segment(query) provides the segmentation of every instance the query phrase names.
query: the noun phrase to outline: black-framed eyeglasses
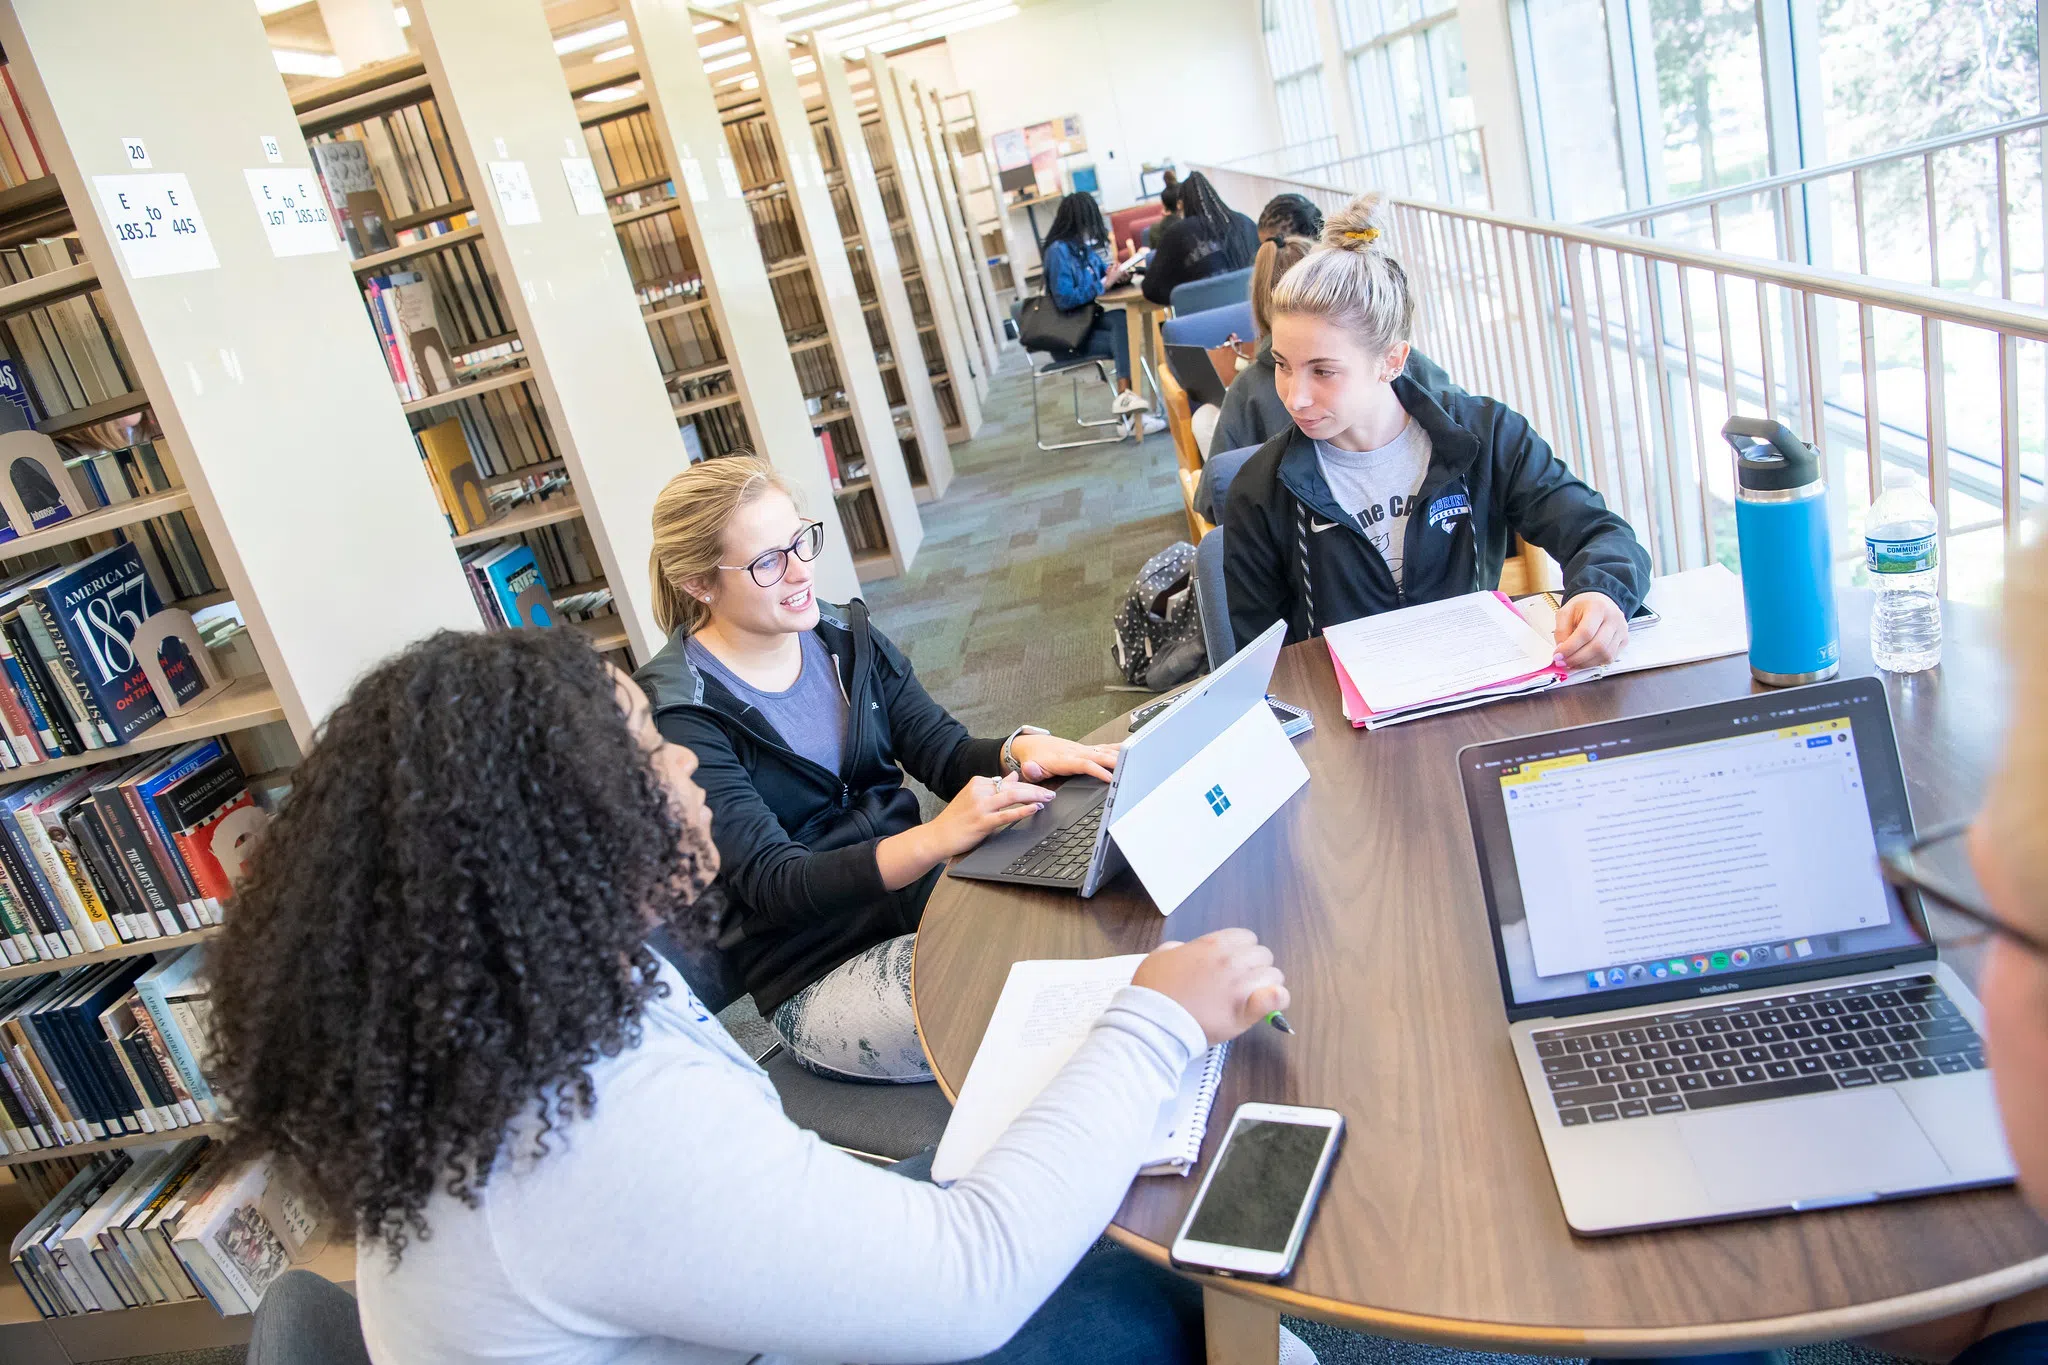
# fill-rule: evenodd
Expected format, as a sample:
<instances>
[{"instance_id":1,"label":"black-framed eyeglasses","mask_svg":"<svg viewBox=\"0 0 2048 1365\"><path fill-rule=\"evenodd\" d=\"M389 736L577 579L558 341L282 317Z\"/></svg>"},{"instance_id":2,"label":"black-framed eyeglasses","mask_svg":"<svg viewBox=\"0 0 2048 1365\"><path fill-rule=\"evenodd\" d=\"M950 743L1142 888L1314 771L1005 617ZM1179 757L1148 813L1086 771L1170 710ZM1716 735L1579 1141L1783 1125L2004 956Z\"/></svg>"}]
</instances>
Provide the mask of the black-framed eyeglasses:
<instances>
[{"instance_id":1,"label":"black-framed eyeglasses","mask_svg":"<svg viewBox=\"0 0 2048 1365\"><path fill-rule=\"evenodd\" d=\"M1973 821L1966 819L1935 827L1919 834L1912 841L1884 852L1879 859L1885 880L1898 887L1913 889L1945 910L1971 923L1988 935L2002 937L2048 961L2048 941L2035 931L2022 929L1997 917L1976 895L1958 889L1951 880L1927 866L1926 851L1967 834Z\"/></svg>"},{"instance_id":2,"label":"black-framed eyeglasses","mask_svg":"<svg viewBox=\"0 0 2048 1365\"><path fill-rule=\"evenodd\" d=\"M806 563L815 560L822 546L823 522L810 520L787 546L765 551L744 566L717 565L721 569L747 572L759 587L772 587L782 582L788 570L791 555Z\"/></svg>"}]
</instances>

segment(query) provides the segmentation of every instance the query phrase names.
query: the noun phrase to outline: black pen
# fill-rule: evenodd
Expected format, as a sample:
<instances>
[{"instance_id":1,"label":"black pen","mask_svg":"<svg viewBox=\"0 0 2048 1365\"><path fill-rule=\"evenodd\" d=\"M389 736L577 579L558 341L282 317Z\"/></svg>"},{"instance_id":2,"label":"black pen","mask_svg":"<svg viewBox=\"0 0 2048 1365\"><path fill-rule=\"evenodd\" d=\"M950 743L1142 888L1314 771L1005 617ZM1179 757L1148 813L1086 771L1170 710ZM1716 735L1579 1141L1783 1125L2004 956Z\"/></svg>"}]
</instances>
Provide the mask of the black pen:
<instances>
[{"instance_id":1,"label":"black pen","mask_svg":"<svg viewBox=\"0 0 2048 1365\"><path fill-rule=\"evenodd\" d=\"M1276 1010L1266 1015L1266 1022L1276 1029L1291 1036L1295 1035L1296 1031L1289 1023L1281 1012Z\"/></svg>"}]
</instances>

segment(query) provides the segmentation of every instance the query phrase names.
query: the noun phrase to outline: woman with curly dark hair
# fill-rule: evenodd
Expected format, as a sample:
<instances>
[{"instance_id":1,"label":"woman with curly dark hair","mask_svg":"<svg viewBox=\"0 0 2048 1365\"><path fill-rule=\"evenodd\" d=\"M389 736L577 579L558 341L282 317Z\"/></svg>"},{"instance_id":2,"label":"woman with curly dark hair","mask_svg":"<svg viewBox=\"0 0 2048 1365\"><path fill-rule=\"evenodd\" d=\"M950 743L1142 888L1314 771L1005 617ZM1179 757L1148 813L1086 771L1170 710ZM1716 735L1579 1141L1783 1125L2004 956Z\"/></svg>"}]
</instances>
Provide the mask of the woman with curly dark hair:
<instances>
[{"instance_id":1,"label":"woman with curly dark hair","mask_svg":"<svg viewBox=\"0 0 2048 1365\"><path fill-rule=\"evenodd\" d=\"M788 1122L769 1082L645 941L657 927L689 946L706 943L716 914L700 897L718 868L690 751L663 741L640 691L567 630L435 635L369 672L330 716L252 862L212 958L217 1081L241 1152L273 1154L355 1231L360 1312L372 1359L393 1362L545 1361L954 1360L996 1350L999 1361L1200 1359L1200 1308L1193 1287L1123 1253L1082 1256L1122 1199L1164 1104L1195 1055L1287 1003L1281 975L1247 930L1226 931L1151 954L1065 1069L968 1176L943 1189L856 1161Z\"/></svg>"}]
</instances>

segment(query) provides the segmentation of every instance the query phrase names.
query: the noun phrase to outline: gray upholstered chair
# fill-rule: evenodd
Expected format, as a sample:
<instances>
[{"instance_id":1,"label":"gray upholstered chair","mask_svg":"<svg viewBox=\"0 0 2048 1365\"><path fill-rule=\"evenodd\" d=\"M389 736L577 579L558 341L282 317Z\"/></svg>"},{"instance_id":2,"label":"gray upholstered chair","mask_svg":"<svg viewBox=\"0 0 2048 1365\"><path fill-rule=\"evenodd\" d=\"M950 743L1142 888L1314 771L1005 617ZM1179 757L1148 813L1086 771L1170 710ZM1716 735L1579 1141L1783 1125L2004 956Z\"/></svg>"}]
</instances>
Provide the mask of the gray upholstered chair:
<instances>
[{"instance_id":1,"label":"gray upholstered chair","mask_svg":"<svg viewBox=\"0 0 2048 1365\"><path fill-rule=\"evenodd\" d=\"M937 1143L951 1114L951 1106L935 1082L908 1084L869 1084L829 1079L802 1068L779 1041L755 1058L773 1082L786 1114L792 1121L851 1154L882 1165L904 1160ZM715 949L690 950L664 928L651 937L648 945L672 963L709 1011L719 1013L746 993L727 958Z\"/></svg>"},{"instance_id":2,"label":"gray upholstered chair","mask_svg":"<svg viewBox=\"0 0 2048 1365\"><path fill-rule=\"evenodd\" d=\"M1172 289L1169 301L1176 316L1202 312L1236 303L1248 303L1252 266L1181 284Z\"/></svg>"}]
</instances>

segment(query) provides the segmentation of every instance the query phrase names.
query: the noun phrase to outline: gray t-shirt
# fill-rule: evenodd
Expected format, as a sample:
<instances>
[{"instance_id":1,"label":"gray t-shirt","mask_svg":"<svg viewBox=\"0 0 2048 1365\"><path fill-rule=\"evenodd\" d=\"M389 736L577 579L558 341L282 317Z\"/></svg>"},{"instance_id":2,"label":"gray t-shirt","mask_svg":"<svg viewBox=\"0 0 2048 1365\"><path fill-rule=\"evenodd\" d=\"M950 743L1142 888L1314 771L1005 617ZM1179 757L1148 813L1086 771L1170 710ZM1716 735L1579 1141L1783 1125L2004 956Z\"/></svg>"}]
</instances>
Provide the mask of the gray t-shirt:
<instances>
[{"instance_id":1,"label":"gray t-shirt","mask_svg":"<svg viewBox=\"0 0 2048 1365\"><path fill-rule=\"evenodd\" d=\"M1411 418L1391 443L1377 449L1362 452L1342 450L1322 441L1314 442L1321 470L1338 506L1353 517L1385 559L1397 583L1403 581L1405 531L1411 502L1426 475L1433 446L1426 431Z\"/></svg>"},{"instance_id":2,"label":"gray t-shirt","mask_svg":"<svg viewBox=\"0 0 2048 1365\"><path fill-rule=\"evenodd\" d=\"M836 673L834 661L814 631L802 634L802 663L798 677L789 689L778 692L763 691L743 681L694 637L687 642L687 657L694 666L713 675L738 698L760 710L791 750L837 774L841 769L848 716L847 702Z\"/></svg>"}]
</instances>

